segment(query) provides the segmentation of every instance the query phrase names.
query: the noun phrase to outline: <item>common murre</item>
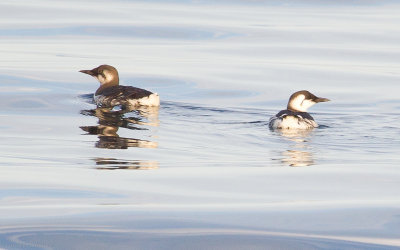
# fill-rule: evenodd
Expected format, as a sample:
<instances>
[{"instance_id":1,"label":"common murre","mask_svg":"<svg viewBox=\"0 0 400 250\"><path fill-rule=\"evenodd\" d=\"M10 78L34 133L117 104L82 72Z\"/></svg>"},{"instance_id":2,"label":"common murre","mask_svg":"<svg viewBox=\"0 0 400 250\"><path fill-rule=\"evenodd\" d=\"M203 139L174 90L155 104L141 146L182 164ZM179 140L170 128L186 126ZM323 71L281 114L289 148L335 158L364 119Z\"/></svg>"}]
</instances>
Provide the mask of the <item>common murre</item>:
<instances>
[{"instance_id":1,"label":"common murre","mask_svg":"<svg viewBox=\"0 0 400 250\"><path fill-rule=\"evenodd\" d=\"M90 75L98 79L100 86L97 90L94 95L94 101L98 107L107 107L122 106L125 108L139 106L160 106L160 99L158 94L143 89L130 86L123 86L119 85L119 77L118 72L113 66L107 65L101 65L91 70L80 70L80 72Z\"/></svg>"},{"instance_id":2,"label":"common murre","mask_svg":"<svg viewBox=\"0 0 400 250\"><path fill-rule=\"evenodd\" d=\"M284 109L274 116L270 118L269 125L270 129L309 129L318 127L318 125L313 118L306 110L316 103L331 101L326 98L320 98L305 90L301 90L296 92L290 96L286 111Z\"/></svg>"}]
</instances>

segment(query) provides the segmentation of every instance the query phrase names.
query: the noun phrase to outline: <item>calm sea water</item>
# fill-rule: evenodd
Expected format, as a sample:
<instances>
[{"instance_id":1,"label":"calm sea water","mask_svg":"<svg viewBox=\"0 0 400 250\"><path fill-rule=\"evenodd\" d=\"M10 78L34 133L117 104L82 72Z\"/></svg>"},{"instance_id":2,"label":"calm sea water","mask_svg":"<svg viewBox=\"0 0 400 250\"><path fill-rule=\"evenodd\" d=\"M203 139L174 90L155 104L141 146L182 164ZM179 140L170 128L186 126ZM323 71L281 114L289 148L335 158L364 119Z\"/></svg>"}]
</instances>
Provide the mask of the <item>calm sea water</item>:
<instances>
[{"instance_id":1,"label":"calm sea water","mask_svg":"<svg viewBox=\"0 0 400 250\"><path fill-rule=\"evenodd\" d=\"M399 94L400 36L400 6L394 1L335 2L315 1L142 1L39 1L1 1L0 6L0 137L0 249L267 249L395 249L400 247L400 103ZM98 87L96 80L78 72L82 69L91 69L101 64L111 64L119 70L121 83L149 89L160 94L162 101L160 108L142 108L126 113L95 109L90 96ZM313 106L310 111L321 127L311 131L285 133L268 130L268 118L285 108L289 95L302 88L333 101Z\"/></svg>"}]
</instances>

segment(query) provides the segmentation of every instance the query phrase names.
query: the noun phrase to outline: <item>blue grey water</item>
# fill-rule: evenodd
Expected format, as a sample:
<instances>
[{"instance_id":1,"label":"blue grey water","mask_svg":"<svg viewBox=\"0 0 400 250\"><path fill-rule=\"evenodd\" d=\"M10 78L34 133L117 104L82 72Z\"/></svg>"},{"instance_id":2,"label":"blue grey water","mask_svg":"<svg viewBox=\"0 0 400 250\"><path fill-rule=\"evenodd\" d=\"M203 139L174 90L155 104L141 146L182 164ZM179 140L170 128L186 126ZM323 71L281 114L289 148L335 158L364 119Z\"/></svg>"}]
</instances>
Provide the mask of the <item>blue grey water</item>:
<instances>
[{"instance_id":1,"label":"blue grey water","mask_svg":"<svg viewBox=\"0 0 400 250\"><path fill-rule=\"evenodd\" d=\"M9 249L373 249L400 249L400 88L398 83L400 79L400 6L397 1L173 1L23 1L0 2L0 153L0 248ZM142 108L125 113L96 109L90 97L98 86L97 80L77 71L108 63L119 70L121 83L158 92L162 99L160 108ZM288 133L268 130L268 118L285 108L290 94L303 88L332 101L314 106L309 110L321 127L310 131Z\"/></svg>"}]
</instances>

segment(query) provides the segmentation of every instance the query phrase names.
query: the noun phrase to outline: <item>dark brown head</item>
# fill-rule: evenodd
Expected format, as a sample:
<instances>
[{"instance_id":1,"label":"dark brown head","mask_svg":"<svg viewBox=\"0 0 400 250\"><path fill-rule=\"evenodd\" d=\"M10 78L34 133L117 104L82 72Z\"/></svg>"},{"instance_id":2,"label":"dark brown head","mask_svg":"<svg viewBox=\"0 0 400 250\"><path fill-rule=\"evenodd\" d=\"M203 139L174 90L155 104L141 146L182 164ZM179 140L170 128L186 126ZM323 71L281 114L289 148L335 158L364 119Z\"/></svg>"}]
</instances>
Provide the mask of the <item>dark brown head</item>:
<instances>
[{"instance_id":1,"label":"dark brown head","mask_svg":"<svg viewBox=\"0 0 400 250\"><path fill-rule=\"evenodd\" d=\"M317 103L330 101L329 99L325 98L321 98L314 95L308 91L304 90L300 91L298 91L291 95L288 102L287 109L289 110L301 112L306 112L308 108Z\"/></svg>"},{"instance_id":2,"label":"dark brown head","mask_svg":"<svg viewBox=\"0 0 400 250\"><path fill-rule=\"evenodd\" d=\"M113 66L107 65L100 65L100 66L91 70L80 70L80 72L93 76L93 77L97 78L101 85L107 84L108 85L118 85L119 83L119 77L118 72Z\"/></svg>"}]
</instances>

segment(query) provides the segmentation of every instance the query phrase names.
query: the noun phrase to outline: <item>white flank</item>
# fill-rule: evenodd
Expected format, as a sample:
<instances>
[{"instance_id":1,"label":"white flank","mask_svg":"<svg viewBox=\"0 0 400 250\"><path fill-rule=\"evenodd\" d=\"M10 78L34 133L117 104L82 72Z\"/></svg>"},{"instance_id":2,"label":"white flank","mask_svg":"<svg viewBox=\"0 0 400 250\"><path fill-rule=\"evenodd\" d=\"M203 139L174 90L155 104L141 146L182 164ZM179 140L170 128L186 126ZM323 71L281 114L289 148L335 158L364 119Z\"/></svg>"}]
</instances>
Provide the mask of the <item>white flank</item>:
<instances>
[{"instance_id":1,"label":"white flank","mask_svg":"<svg viewBox=\"0 0 400 250\"><path fill-rule=\"evenodd\" d=\"M276 117L272 117L270 120L269 126L274 129L310 129L318 127L318 125L315 121L307 119L302 118L302 119L297 118L299 117L291 116L285 116L284 118Z\"/></svg>"},{"instance_id":2,"label":"white flank","mask_svg":"<svg viewBox=\"0 0 400 250\"><path fill-rule=\"evenodd\" d=\"M160 99L158 94L156 93L154 93L150 95L149 96L138 99L135 99L129 100L130 105L135 106L159 106L160 104Z\"/></svg>"}]
</instances>

